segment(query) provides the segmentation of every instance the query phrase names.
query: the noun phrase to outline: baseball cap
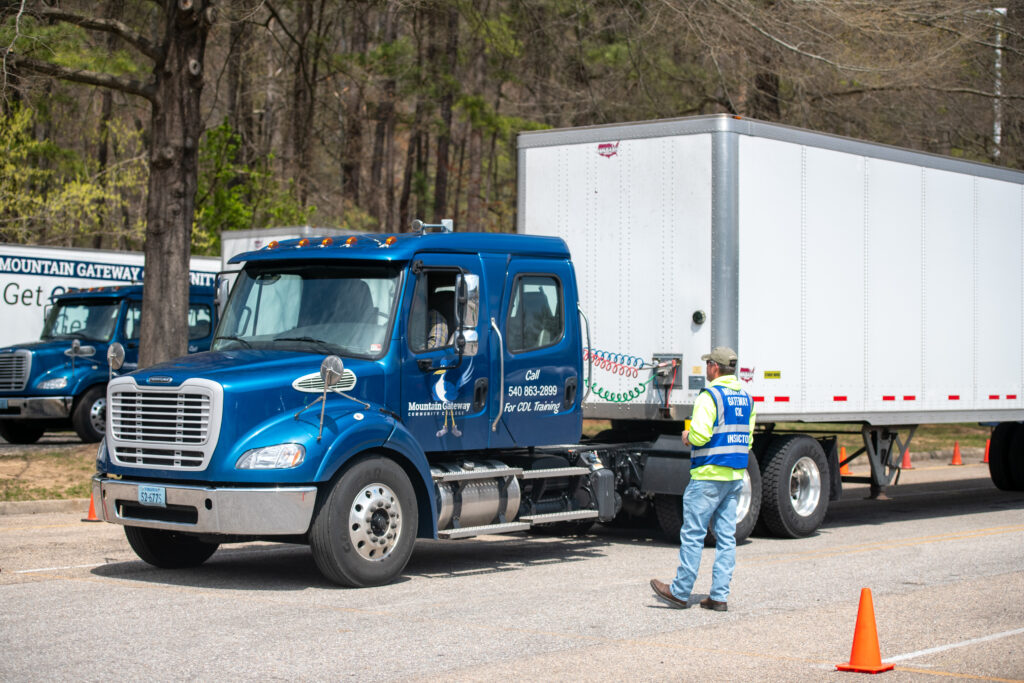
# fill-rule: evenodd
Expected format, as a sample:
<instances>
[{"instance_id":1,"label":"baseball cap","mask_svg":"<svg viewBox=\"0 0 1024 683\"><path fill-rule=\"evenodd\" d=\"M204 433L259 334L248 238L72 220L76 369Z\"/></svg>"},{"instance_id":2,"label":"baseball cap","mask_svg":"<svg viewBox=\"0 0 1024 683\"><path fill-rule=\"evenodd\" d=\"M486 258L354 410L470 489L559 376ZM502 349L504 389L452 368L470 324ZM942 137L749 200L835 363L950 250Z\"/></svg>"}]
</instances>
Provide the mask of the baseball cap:
<instances>
[{"instance_id":1,"label":"baseball cap","mask_svg":"<svg viewBox=\"0 0 1024 683\"><path fill-rule=\"evenodd\" d=\"M708 354L701 355L701 360L706 361L710 360L724 366L735 367L737 363L737 354L733 349L723 346L717 346Z\"/></svg>"}]
</instances>

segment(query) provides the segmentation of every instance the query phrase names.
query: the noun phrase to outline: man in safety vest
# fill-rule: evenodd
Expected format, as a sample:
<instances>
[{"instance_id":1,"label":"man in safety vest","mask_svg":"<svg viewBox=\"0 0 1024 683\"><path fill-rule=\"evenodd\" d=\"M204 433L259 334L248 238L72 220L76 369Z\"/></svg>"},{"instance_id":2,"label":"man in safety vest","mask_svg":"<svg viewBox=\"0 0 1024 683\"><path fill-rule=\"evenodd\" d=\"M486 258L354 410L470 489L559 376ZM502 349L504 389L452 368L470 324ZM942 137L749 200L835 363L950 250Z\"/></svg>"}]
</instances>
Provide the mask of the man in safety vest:
<instances>
[{"instance_id":1,"label":"man in safety vest","mask_svg":"<svg viewBox=\"0 0 1024 683\"><path fill-rule=\"evenodd\" d=\"M716 549L710 596L700 602L700 607L717 611L726 611L730 583L735 564L735 537L737 504L752 442L755 417L751 396L742 390L736 374L737 354L728 347L717 347L701 357L706 363L706 376L710 383L699 394L694 406L690 428L682 433L682 441L692 447L690 479L683 497L683 522L680 534L680 564L671 586L654 578L650 583L657 597L671 607L685 610L698 572L705 538L710 524L716 538Z\"/></svg>"}]
</instances>

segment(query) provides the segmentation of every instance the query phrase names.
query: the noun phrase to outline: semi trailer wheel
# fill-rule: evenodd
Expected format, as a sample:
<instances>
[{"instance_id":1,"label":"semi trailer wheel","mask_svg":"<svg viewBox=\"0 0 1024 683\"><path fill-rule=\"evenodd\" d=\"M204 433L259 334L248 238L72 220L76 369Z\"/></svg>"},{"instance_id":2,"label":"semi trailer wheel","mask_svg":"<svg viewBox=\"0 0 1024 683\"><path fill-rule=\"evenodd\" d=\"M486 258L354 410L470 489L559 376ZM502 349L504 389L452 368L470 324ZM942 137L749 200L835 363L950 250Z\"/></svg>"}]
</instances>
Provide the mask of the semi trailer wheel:
<instances>
[{"instance_id":1,"label":"semi trailer wheel","mask_svg":"<svg viewBox=\"0 0 1024 683\"><path fill-rule=\"evenodd\" d=\"M751 454L743 482L743 486L737 506L737 522L735 535L736 543L740 543L749 537L757 523L761 506L762 490L762 477L755 458ZM654 500L655 513L660 527L667 541L679 542L682 523L682 495L656 494ZM710 529L705 543L713 544L715 539Z\"/></svg>"},{"instance_id":2,"label":"semi trailer wheel","mask_svg":"<svg viewBox=\"0 0 1024 683\"><path fill-rule=\"evenodd\" d=\"M811 437L803 435L782 435L774 437L765 450L761 461L762 489L761 518L766 528L774 535L786 538L796 538L810 535L818 529L827 511L829 471L824 452L819 443Z\"/></svg>"},{"instance_id":3,"label":"semi trailer wheel","mask_svg":"<svg viewBox=\"0 0 1024 683\"><path fill-rule=\"evenodd\" d=\"M73 426L80 439L86 443L98 442L103 438L105 430L106 404L106 386L99 385L90 388L81 398L73 411L72 420Z\"/></svg>"},{"instance_id":4,"label":"semi trailer wheel","mask_svg":"<svg viewBox=\"0 0 1024 683\"><path fill-rule=\"evenodd\" d=\"M125 534L130 545L140 559L156 567L168 569L175 569L197 567L211 557L218 548L218 544L201 541L194 536L170 531L129 526L124 526Z\"/></svg>"},{"instance_id":5,"label":"semi trailer wheel","mask_svg":"<svg viewBox=\"0 0 1024 683\"><path fill-rule=\"evenodd\" d=\"M31 444L36 442L40 439L44 432L44 428L31 421L17 420L0 420L0 436L6 441L11 444Z\"/></svg>"},{"instance_id":6,"label":"semi trailer wheel","mask_svg":"<svg viewBox=\"0 0 1024 683\"><path fill-rule=\"evenodd\" d=\"M338 477L315 514L310 533L310 543L315 561L322 574L331 581L344 586L361 587L381 585L391 582L403 571L413 550L418 523L418 510L414 489L404 470L393 460L380 456L372 456L356 462Z\"/></svg>"},{"instance_id":7,"label":"semi trailer wheel","mask_svg":"<svg viewBox=\"0 0 1024 683\"><path fill-rule=\"evenodd\" d=\"M1010 444L1008 456L1008 468L1012 490L1019 491L1024 491L1024 424L1017 424L1014 431Z\"/></svg>"},{"instance_id":8,"label":"semi trailer wheel","mask_svg":"<svg viewBox=\"0 0 1024 683\"><path fill-rule=\"evenodd\" d=\"M1014 490L1014 482L1011 472L1011 461L1012 455L1011 444L1021 423L1007 422L998 424L993 431L989 445L989 471L991 480L996 487L1002 490ZM1024 452L1019 456L1024 458Z\"/></svg>"}]
</instances>

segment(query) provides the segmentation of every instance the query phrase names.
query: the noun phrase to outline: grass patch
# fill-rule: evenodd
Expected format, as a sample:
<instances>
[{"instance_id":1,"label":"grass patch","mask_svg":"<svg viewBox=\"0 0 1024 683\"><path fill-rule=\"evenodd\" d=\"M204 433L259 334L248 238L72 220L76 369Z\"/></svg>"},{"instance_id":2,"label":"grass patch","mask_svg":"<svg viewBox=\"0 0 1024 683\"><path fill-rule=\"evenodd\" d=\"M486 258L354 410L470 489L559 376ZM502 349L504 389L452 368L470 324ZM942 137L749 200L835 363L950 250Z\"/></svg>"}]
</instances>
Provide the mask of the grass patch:
<instances>
[{"instance_id":1,"label":"grass patch","mask_svg":"<svg viewBox=\"0 0 1024 683\"><path fill-rule=\"evenodd\" d=\"M67 452L57 452L51 451L39 453L26 452L22 450L12 453L0 453L0 502L66 499L89 497L91 490L90 480L95 470L95 446L73 447Z\"/></svg>"}]
</instances>

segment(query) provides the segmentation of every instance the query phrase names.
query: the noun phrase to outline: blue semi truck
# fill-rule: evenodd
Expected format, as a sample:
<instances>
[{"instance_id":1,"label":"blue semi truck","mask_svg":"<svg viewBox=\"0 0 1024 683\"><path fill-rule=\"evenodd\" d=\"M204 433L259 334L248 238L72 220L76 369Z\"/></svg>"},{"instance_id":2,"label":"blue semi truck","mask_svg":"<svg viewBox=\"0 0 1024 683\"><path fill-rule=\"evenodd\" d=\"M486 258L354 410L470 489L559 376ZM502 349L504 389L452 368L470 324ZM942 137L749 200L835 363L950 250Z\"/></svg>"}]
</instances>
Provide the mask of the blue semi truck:
<instances>
[{"instance_id":1,"label":"blue semi truck","mask_svg":"<svg viewBox=\"0 0 1024 683\"><path fill-rule=\"evenodd\" d=\"M586 333L570 254L562 239L537 236L435 232L424 228L415 234L359 236L338 244L331 239L282 241L232 259L242 264L211 349L115 378L108 387L109 426L99 452L92 492L102 519L124 525L130 545L143 560L163 568L201 565L224 542L260 539L308 543L323 575L341 585L364 586L388 583L403 571L417 537L451 539L528 530L571 534L650 504L654 492L670 493L674 512L688 475L676 433L663 453L655 447L580 445L585 377L583 355ZM760 476L753 464L739 536L750 534L759 508Z\"/></svg>"},{"instance_id":2,"label":"blue semi truck","mask_svg":"<svg viewBox=\"0 0 1024 683\"><path fill-rule=\"evenodd\" d=\"M110 369L107 362L107 350L115 342L124 350L123 368L131 370L137 366L142 294L142 284L71 289L54 297L46 312L40 340L0 348L0 434L8 443L21 444L35 443L46 431L73 428L84 442L100 442L105 430L106 388ZM189 333L188 350L194 352L209 349L216 321L216 310L213 287L191 286L188 316Z\"/></svg>"},{"instance_id":3,"label":"blue semi truck","mask_svg":"<svg viewBox=\"0 0 1024 683\"><path fill-rule=\"evenodd\" d=\"M757 523L780 538L813 535L846 482L867 483L876 498L897 480L918 423L994 422L988 471L999 489L1024 490L1024 293L1020 280L1022 172L727 116L712 116L520 134L517 235L459 233L421 226L411 234L285 240L231 259L241 266L211 350L115 378L108 387L109 419L92 491L103 519L121 524L139 557L159 567L198 566L224 542L259 539L308 543L323 574L340 585L382 584L401 574L417 538L459 538L529 530L571 534L621 515L653 515L668 538L677 538L690 460L678 437L705 382L700 355L721 344L739 351L737 374L757 406L758 423L738 511L737 540L745 539ZM583 413L609 421L608 431L581 443ZM864 446L840 462L839 434L859 434ZM871 469L869 476L840 476L841 466L863 455ZM949 325L949 310L962 311L961 324Z\"/></svg>"}]
</instances>

